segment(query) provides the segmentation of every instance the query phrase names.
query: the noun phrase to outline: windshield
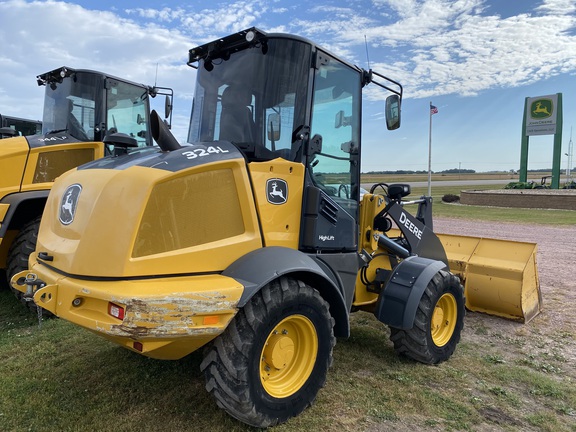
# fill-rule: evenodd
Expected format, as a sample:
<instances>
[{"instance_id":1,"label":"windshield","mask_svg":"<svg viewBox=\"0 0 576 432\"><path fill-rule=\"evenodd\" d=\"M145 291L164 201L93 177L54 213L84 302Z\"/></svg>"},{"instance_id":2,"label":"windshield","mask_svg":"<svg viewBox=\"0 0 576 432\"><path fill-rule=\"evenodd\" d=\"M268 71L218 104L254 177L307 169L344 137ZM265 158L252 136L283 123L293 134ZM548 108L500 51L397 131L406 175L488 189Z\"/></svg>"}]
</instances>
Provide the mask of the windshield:
<instances>
[{"instance_id":1,"label":"windshield","mask_svg":"<svg viewBox=\"0 0 576 432\"><path fill-rule=\"evenodd\" d=\"M47 84L46 88L42 134L60 131L67 133L80 141L102 141L105 135L116 132L124 133L136 139L139 146L146 146L151 140L147 133L148 110L149 105L148 92L146 88L111 78L106 79L102 74L86 72L76 72L70 76L63 79L61 83L55 82Z\"/></svg>"},{"instance_id":2,"label":"windshield","mask_svg":"<svg viewBox=\"0 0 576 432\"><path fill-rule=\"evenodd\" d=\"M95 137L95 125L102 121L96 108L102 106L102 99L103 78L97 75L78 72L72 76L64 78L61 83L53 82L46 85L46 91L45 95L42 133L46 134L57 131L65 131L74 137L82 141L93 141Z\"/></svg>"},{"instance_id":3,"label":"windshield","mask_svg":"<svg viewBox=\"0 0 576 432\"><path fill-rule=\"evenodd\" d=\"M151 138L147 132L147 126L149 106L149 97L147 89L117 80L111 79L107 79L107 121L108 133L117 132L123 133L128 135L137 140L139 148L150 144Z\"/></svg>"},{"instance_id":4,"label":"windshield","mask_svg":"<svg viewBox=\"0 0 576 432\"><path fill-rule=\"evenodd\" d=\"M255 46L232 54L228 60L218 59L206 67L200 62L191 119L188 142L227 140L236 144L250 160L265 160L282 157L288 160L300 161L302 156L293 138L294 132L297 128L305 124L308 75L311 63L311 47L303 42L282 38L268 40L267 51Z\"/></svg>"}]
</instances>

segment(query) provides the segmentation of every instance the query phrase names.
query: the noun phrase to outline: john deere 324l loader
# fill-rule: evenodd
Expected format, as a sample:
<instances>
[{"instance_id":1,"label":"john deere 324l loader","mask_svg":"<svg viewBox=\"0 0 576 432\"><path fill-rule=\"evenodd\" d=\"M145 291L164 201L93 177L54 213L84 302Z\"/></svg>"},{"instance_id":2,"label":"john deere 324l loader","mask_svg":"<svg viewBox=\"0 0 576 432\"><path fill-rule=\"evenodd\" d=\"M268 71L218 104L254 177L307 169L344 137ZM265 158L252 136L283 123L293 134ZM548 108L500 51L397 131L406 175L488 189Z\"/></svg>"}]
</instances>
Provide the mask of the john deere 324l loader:
<instances>
[{"instance_id":1,"label":"john deere 324l loader","mask_svg":"<svg viewBox=\"0 0 576 432\"><path fill-rule=\"evenodd\" d=\"M421 197L416 218L404 209L402 200L410 191L408 185L379 185L360 197L361 99L363 88L370 84L389 94L385 106L387 129L399 128L402 86L382 75L353 66L303 38L280 34L268 34L253 28L190 50L189 63L198 69L188 146L179 144L156 115L151 116L153 135L162 149L145 149L131 154L94 161L60 176L50 193L29 271L21 272L12 279L13 286L56 315L91 330L131 350L157 359L178 359L206 345L202 366L207 389L226 412L249 425L264 427L288 420L310 405L325 382L336 337L348 337L351 310L369 311L390 328L395 351L419 361L435 365L451 357L459 340L465 312L464 288L453 273L441 242L431 229L431 199Z\"/></svg>"}]
</instances>

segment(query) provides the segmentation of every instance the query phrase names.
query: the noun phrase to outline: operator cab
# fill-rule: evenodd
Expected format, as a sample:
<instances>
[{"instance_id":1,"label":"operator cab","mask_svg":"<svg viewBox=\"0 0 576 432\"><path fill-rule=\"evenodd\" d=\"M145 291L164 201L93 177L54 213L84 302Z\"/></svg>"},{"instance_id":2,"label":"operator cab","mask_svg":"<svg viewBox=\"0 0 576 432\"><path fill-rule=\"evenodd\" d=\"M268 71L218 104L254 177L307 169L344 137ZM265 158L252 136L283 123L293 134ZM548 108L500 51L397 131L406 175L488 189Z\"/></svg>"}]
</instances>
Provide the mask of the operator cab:
<instances>
[{"instance_id":1,"label":"operator cab","mask_svg":"<svg viewBox=\"0 0 576 432\"><path fill-rule=\"evenodd\" d=\"M371 81L394 94L386 101L387 127L392 130L399 126L401 87L398 83L345 62L306 39L286 34L267 34L255 28L246 30L190 50L188 65L197 68L197 81L188 138L188 143L209 142L223 140L231 142L243 153L248 163L270 161L279 158L292 162L304 164L306 171L304 182L306 203L327 202L336 208L334 219L327 223L339 226L336 235L323 238L339 238L335 242L323 241L320 245L315 229L303 234L302 249L356 250L356 224L360 194L360 148L362 88ZM374 74L397 87L392 89L376 82ZM316 204L302 204L308 209Z\"/></svg>"},{"instance_id":2,"label":"operator cab","mask_svg":"<svg viewBox=\"0 0 576 432\"><path fill-rule=\"evenodd\" d=\"M172 98L172 89L152 87L127 81L98 72L87 70L79 70L63 67L37 76L38 85L46 85L44 104L42 134L49 135L65 133L80 141L87 142L99 142L104 141L105 136L116 133L122 133L135 140L135 146L142 147L153 145L151 136L148 132L150 105L150 96L154 97L158 94L165 94L167 98Z\"/></svg>"}]
</instances>

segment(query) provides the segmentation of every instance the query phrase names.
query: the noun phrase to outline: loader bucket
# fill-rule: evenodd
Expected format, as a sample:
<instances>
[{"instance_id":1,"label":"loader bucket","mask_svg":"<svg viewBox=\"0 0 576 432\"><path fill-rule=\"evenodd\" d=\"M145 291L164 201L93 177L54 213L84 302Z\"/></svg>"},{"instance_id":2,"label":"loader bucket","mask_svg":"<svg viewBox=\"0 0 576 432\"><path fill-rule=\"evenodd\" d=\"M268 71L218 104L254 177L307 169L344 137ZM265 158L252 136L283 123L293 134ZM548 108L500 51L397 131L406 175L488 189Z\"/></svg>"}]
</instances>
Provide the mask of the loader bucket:
<instances>
[{"instance_id":1,"label":"loader bucket","mask_svg":"<svg viewBox=\"0 0 576 432\"><path fill-rule=\"evenodd\" d=\"M541 296L536 261L537 244L486 238L441 234L437 234L446 251L451 271L460 277L465 288L466 306L470 311L476 311L507 318L527 323L539 313L541 308Z\"/></svg>"}]
</instances>

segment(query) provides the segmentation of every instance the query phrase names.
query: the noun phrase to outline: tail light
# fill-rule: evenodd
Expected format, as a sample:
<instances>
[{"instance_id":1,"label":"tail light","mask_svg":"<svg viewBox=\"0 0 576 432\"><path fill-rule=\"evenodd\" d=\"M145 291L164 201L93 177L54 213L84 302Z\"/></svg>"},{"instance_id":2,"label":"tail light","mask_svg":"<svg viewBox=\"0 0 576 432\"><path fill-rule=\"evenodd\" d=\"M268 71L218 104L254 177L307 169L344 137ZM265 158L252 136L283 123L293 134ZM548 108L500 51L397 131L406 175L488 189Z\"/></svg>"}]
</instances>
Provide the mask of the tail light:
<instances>
[{"instance_id":1,"label":"tail light","mask_svg":"<svg viewBox=\"0 0 576 432\"><path fill-rule=\"evenodd\" d=\"M120 320L123 320L125 315L125 309L121 306L118 305L111 302L109 302L108 305L108 314Z\"/></svg>"}]
</instances>

